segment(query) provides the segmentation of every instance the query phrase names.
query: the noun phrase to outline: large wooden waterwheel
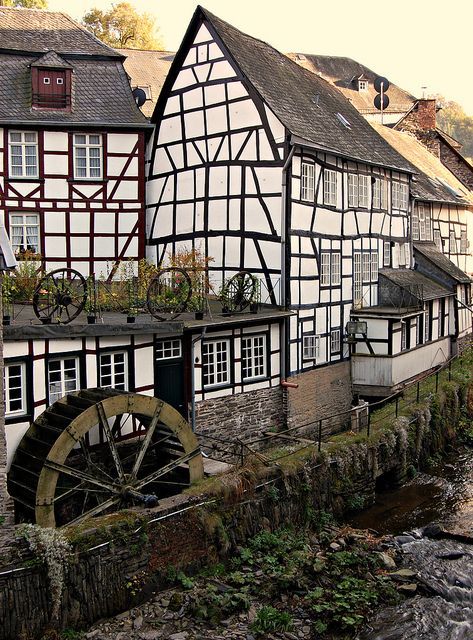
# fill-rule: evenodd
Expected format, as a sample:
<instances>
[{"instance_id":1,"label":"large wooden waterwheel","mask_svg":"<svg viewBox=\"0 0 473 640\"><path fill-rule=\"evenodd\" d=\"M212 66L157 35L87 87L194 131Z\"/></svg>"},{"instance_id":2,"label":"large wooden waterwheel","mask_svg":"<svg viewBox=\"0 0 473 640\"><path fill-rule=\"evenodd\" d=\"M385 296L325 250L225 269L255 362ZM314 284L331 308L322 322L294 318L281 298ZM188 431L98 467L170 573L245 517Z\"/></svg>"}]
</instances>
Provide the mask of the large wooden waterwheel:
<instances>
[{"instance_id":1,"label":"large wooden waterwheel","mask_svg":"<svg viewBox=\"0 0 473 640\"><path fill-rule=\"evenodd\" d=\"M161 497L178 493L192 482L203 476L203 463L197 440L189 425L175 409L157 398L111 389L90 389L71 393L57 401L34 421L21 441L15 453L8 479L9 492L14 500L17 519L33 521L42 526L52 527L75 523L96 515L139 504L155 506Z\"/></svg>"}]
</instances>

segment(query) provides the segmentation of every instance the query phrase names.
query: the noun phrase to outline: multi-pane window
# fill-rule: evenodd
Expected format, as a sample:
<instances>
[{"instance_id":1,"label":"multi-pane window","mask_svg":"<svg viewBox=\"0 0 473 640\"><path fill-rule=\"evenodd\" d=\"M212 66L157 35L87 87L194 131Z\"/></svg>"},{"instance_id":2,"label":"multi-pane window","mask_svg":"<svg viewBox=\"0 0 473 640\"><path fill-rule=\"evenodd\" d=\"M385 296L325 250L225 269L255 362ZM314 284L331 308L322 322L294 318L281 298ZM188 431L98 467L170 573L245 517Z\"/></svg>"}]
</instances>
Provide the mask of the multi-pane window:
<instances>
[{"instance_id":1,"label":"multi-pane window","mask_svg":"<svg viewBox=\"0 0 473 640\"><path fill-rule=\"evenodd\" d=\"M329 169L324 169L324 203L331 205L336 205L337 201L337 172Z\"/></svg>"},{"instance_id":2,"label":"multi-pane window","mask_svg":"<svg viewBox=\"0 0 473 640\"><path fill-rule=\"evenodd\" d=\"M392 185L392 207L395 209L407 210L408 206L408 185L405 183L401 183L393 180Z\"/></svg>"},{"instance_id":3,"label":"multi-pane window","mask_svg":"<svg viewBox=\"0 0 473 640\"><path fill-rule=\"evenodd\" d=\"M26 383L25 376L26 368L25 363L4 364L4 390L5 416L8 417L16 415L21 415L26 413Z\"/></svg>"},{"instance_id":4,"label":"multi-pane window","mask_svg":"<svg viewBox=\"0 0 473 640\"><path fill-rule=\"evenodd\" d=\"M10 229L10 238L13 250L16 254L27 250L35 253L39 253L39 218L38 214L16 213L10 215L9 223Z\"/></svg>"},{"instance_id":5,"label":"multi-pane window","mask_svg":"<svg viewBox=\"0 0 473 640\"><path fill-rule=\"evenodd\" d=\"M430 206L427 204L419 203L417 206L417 219L418 229L417 236L414 232L414 215L413 218L413 239L418 240L432 240L431 219Z\"/></svg>"},{"instance_id":6,"label":"multi-pane window","mask_svg":"<svg viewBox=\"0 0 473 640\"><path fill-rule=\"evenodd\" d=\"M265 377L266 375L266 337L263 335L242 336L241 348L242 350L242 376L243 380Z\"/></svg>"},{"instance_id":7,"label":"multi-pane window","mask_svg":"<svg viewBox=\"0 0 473 640\"><path fill-rule=\"evenodd\" d=\"M203 375L203 383L204 387L227 384L230 382L230 344L228 339L214 340L203 343L202 353Z\"/></svg>"},{"instance_id":8,"label":"multi-pane window","mask_svg":"<svg viewBox=\"0 0 473 640\"><path fill-rule=\"evenodd\" d=\"M428 303L427 305L424 312L424 320L423 318L424 326L424 342L426 342L430 341L431 337L431 332L430 311L430 307Z\"/></svg>"},{"instance_id":9,"label":"multi-pane window","mask_svg":"<svg viewBox=\"0 0 473 640\"><path fill-rule=\"evenodd\" d=\"M358 87L359 91L367 91L368 89L368 80L364 80L360 79L359 81L358 79Z\"/></svg>"},{"instance_id":10,"label":"multi-pane window","mask_svg":"<svg viewBox=\"0 0 473 640\"><path fill-rule=\"evenodd\" d=\"M455 232L453 231L450 232L449 252L452 253L457 253L457 246Z\"/></svg>"},{"instance_id":11,"label":"multi-pane window","mask_svg":"<svg viewBox=\"0 0 473 640\"><path fill-rule=\"evenodd\" d=\"M358 206L366 209L369 205L369 176L362 174L358 175Z\"/></svg>"},{"instance_id":12,"label":"multi-pane window","mask_svg":"<svg viewBox=\"0 0 473 640\"><path fill-rule=\"evenodd\" d=\"M74 178L84 178L88 179L93 178L97 179L102 177L102 138L100 134L74 134Z\"/></svg>"},{"instance_id":13,"label":"multi-pane window","mask_svg":"<svg viewBox=\"0 0 473 640\"><path fill-rule=\"evenodd\" d=\"M418 208L419 204L413 209L412 214L412 239L415 240L419 240L419 215Z\"/></svg>"},{"instance_id":14,"label":"multi-pane window","mask_svg":"<svg viewBox=\"0 0 473 640\"><path fill-rule=\"evenodd\" d=\"M371 279L371 254L367 252L366 252L362 254L363 266L363 282L369 282Z\"/></svg>"},{"instance_id":15,"label":"multi-pane window","mask_svg":"<svg viewBox=\"0 0 473 640\"><path fill-rule=\"evenodd\" d=\"M363 283L362 272L362 254L358 252L354 252L354 277L353 286L354 304L359 305L362 301Z\"/></svg>"},{"instance_id":16,"label":"multi-pane window","mask_svg":"<svg viewBox=\"0 0 473 640\"><path fill-rule=\"evenodd\" d=\"M66 358L54 359L48 361L48 386L49 404L53 403L68 393L79 389L79 362L77 357L70 357Z\"/></svg>"},{"instance_id":17,"label":"multi-pane window","mask_svg":"<svg viewBox=\"0 0 473 640\"><path fill-rule=\"evenodd\" d=\"M385 178L375 178L373 185L373 208L378 209L387 209L387 184Z\"/></svg>"},{"instance_id":18,"label":"multi-pane window","mask_svg":"<svg viewBox=\"0 0 473 640\"><path fill-rule=\"evenodd\" d=\"M391 263L391 242L389 241L385 241L384 244L384 249L383 262L384 266L385 266L389 267Z\"/></svg>"},{"instance_id":19,"label":"multi-pane window","mask_svg":"<svg viewBox=\"0 0 473 640\"><path fill-rule=\"evenodd\" d=\"M464 254L467 253L468 248L467 235L467 230L463 227L460 232L461 233L460 240L460 253Z\"/></svg>"},{"instance_id":20,"label":"multi-pane window","mask_svg":"<svg viewBox=\"0 0 473 640\"><path fill-rule=\"evenodd\" d=\"M182 344L180 339L170 339L168 340L158 340L156 346L156 360L162 360L180 358L182 354Z\"/></svg>"},{"instance_id":21,"label":"multi-pane window","mask_svg":"<svg viewBox=\"0 0 473 640\"><path fill-rule=\"evenodd\" d=\"M10 176L15 177L33 178L38 177L38 141L37 132L9 131L9 149L10 171Z\"/></svg>"},{"instance_id":22,"label":"multi-pane window","mask_svg":"<svg viewBox=\"0 0 473 640\"><path fill-rule=\"evenodd\" d=\"M319 336L315 335L304 335L303 338L303 360L312 360L316 359L319 355Z\"/></svg>"},{"instance_id":23,"label":"multi-pane window","mask_svg":"<svg viewBox=\"0 0 473 640\"><path fill-rule=\"evenodd\" d=\"M122 390L127 390L127 356L126 352L100 353L99 372L100 387L105 388L110 387Z\"/></svg>"},{"instance_id":24,"label":"multi-pane window","mask_svg":"<svg viewBox=\"0 0 473 640\"><path fill-rule=\"evenodd\" d=\"M400 243L399 246L399 266L401 267L405 267L407 263L406 252L406 243Z\"/></svg>"},{"instance_id":25,"label":"multi-pane window","mask_svg":"<svg viewBox=\"0 0 473 640\"><path fill-rule=\"evenodd\" d=\"M330 253L326 252L321 252L321 264L320 279L320 283L322 286L326 286L330 285Z\"/></svg>"},{"instance_id":26,"label":"multi-pane window","mask_svg":"<svg viewBox=\"0 0 473 640\"><path fill-rule=\"evenodd\" d=\"M341 257L339 253L335 253L321 252L321 265L320 282L321 286L339 285L341 280Z\"/></svg>"},{"instance_id":27,"label":"multi-pane window","mask_svg":"<svg viewBox=\"0 0 473 640\"><path fill-rule=\"evenodd\" d=\"M433 238L436 245L439 250L442 250L442 241L440 231L439 229L434 229L433 234Z\"/></svg>"},{"instance_id":28,"label":"multi-pane window","mask_svg":"<svg viewBox=\"0 0 473 640\"><path fill-rule=\"evenodd\" d=\"M331 354L339 353L340 351L340 343L341 335L340 329L336 329L331 331L330 338L330 346Z\"/></svg>"},{"instance_id":29,"label":"multi-pane window","mask_svg":"<svg viewBox=\"0 0 473 640\"><path fill-rule=\"evenodd\" d=\"M408 327L407 322L403 321L401 323L401 350L403 351L407 349L407 333Z\"/></svg>"},{"instance_id":30,"label":"multi-pane window","mask_svg":"<svg viewBox=\"0 0 473 640\"><path fill-rule=\"evenodd\" d=\"M369 255L371 255L371 280L373 281L377 281L378 279L378 254L377 252L373 252Z\"/></svg>"},{"instance_id":31,"label":"multi-pane window","mask_svg":"<svg viewBox=\"0 0 473 640\"><path fill-rule=\"evenodd\" d=\"M358 207L358 175L349 173L348 176L348 207Z\"/></svg>"},{"instance_id":32,"label":"multi-pane window","mask_svg":"<svg viewBox=\"0 0 473 640\"><path fill-rule=\"evenodd\" d=\"M301 200L309 201L314 202L315 180L315 169L314 164L302 162L301 171Z\"/></svg>"}]
</instances>

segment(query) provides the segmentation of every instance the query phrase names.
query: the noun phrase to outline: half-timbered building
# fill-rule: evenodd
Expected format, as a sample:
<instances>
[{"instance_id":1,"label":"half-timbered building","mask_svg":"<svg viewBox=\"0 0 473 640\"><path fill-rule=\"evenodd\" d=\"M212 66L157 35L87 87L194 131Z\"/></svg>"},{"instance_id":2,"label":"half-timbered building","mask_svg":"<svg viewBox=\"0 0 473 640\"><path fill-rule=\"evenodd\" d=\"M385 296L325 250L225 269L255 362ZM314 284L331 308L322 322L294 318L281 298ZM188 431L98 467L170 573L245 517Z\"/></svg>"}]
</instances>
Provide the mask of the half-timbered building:
<instances>
[{"instance_id":1,"label":"half-timbered building","mask_svg":"<svg viewBox=\"0 0 473 640\"><path fill-rule=\"evenodd\" d=\"M0 116L1 138L0 211L16 253L33 252L43 257L46 268L72 267L84 274L94 273L107 275L117 260L125 258L138 259L144 256L144 158L146 133L149 125L135 104L123 66L123 56L101 42L65 14L25 9L13 9L1 7L2 41L0 47Z\"/></svg>"},{"instance_id":2,"label":"half-timbered building","mask_svg":"<svg viewBox=\"0 0 473 640\"><path fill-rule=\"evenodd\" d=\"M184 247L195 247L211 258L210 269L215 285L244 268L259 278L270 302L294 310L281 341L284 349L283 376L298 375L299 391L290 394L306 399L297 419L310 420L351 401L348 354L344 330L353 306L377 305L378 271L389 253L389 266L399 267L400 246L409 261L409 186L414 167L385 142L333 86L268 46L198 7L168 75L152 119L157 128L149 152L147 195L147 232L148 254L155 262Z\"/></svg>"}]
</instances>

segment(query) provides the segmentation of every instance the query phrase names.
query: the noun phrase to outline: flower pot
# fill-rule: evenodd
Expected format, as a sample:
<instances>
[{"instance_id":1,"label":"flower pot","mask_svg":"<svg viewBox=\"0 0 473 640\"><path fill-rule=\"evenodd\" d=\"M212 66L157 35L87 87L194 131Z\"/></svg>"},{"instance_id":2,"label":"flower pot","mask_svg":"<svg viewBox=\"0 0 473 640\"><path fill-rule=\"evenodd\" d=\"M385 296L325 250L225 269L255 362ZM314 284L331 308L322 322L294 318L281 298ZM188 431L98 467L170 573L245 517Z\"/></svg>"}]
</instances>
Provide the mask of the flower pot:
<instances>
[{"instance_id":1,"label":"flower pot","mask_svg":"<svg viewBox=\"0 0 473 640\"><path fill-rule=\"evenodd\" d=\"M127 316L127 323L135 323L136 317L134 316Z\"/></svg>"},{"instance_id":2,"label":"flower pot","mask_svg":"<svg viewBox=\"0 0 473 640\"><path fill-rule=\"evenodd\" d=\"M90 324L95 324L96 322L96 316L94 315L87 315L87 323Z\"/></svg>"},{"instance_id":3,"label":"flower pot","mask_svg":"<svg viewBox=\"0 0 473 640\"><path fill-rule=\"evenodd\" d=\"M9 315L3 315L3 325L10 325L11 323L11 316Z\"/></svg>"}]
</instances>

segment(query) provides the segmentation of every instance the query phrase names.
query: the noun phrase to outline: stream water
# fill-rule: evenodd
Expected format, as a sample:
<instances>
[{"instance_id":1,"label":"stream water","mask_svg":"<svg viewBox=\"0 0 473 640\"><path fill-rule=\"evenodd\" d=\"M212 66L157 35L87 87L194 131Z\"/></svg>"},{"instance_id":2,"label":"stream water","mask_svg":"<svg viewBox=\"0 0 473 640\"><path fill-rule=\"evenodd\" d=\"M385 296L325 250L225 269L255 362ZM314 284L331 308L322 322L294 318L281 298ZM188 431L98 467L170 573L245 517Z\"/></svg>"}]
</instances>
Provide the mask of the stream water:
<instances>
[{"instance_id":1,"label":"stream water","mask_svg":"<svg viewBox=\"0 0 473 640\"><path fill-rule=\"evenodd\" d=\"M375 529L381 533L398 535L397 543L403 555L403 564L417 572L419 581L427 595L417 595L398 606L385 609L379 613L359 635L359 640L473 640L473 451L469 449L455 454L427 474L420 474L401 489L381 492L375 505L357 516L349 523L357 527ZM433 537L435 529L428 526L437 523L444 534Z\"/></svg>"}]
</instances>

